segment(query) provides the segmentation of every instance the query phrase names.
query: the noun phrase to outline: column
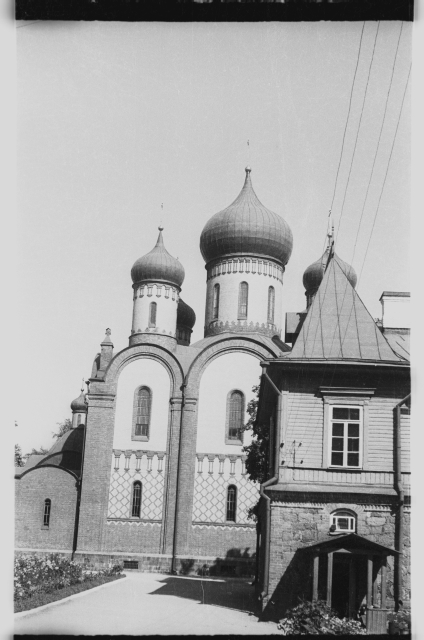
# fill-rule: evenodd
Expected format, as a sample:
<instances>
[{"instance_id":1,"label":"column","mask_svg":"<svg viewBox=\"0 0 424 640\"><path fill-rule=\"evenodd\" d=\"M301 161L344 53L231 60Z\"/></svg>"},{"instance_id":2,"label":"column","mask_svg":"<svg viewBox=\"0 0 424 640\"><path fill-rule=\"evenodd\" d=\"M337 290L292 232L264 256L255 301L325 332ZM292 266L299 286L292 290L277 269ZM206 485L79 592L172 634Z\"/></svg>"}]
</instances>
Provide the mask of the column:
<instances>
[{"instance_id":1,"label":"column","mask_svg":"<svg viewBox=\"0 0 424 640\"><path fill-rule=\"evenodd\" d=\"M172 397L170 400L170 424L169 435L167 445L167 451L165 469L165 489L163 515L163 521L161 547L162 553L167 554L172 554L173 544L175 513L178 458L182 404L182 397Z\"/></svg>"}]
</instances>

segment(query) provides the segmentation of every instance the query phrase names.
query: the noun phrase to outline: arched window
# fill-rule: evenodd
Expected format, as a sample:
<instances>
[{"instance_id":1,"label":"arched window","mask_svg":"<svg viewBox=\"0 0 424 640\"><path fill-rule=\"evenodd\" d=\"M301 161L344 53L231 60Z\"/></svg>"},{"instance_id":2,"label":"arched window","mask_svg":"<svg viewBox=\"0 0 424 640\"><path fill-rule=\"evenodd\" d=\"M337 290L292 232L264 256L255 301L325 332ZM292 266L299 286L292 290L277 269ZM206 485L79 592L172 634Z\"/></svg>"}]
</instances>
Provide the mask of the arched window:
<instances>
[{"instance_id":1,"label":"arched window","mask_svg":"<svg viewBox=\"0 0 424 640\"><path fill-rule=\"evenodd\" d=\"M244 407L245 403L244 399L244 395L240 390L235 390L230 392L227 398L227 437L226 439L228 444L237 444L242 442L242 431L244 415Z\"/></svg>"},{"instance_id":2,"label":"arched window","mask_svg":"<svg viewBox=\"0 0 424 640\"><path fill-rule=\"evenodd\" d=\"M147 386L142 386L137 389L135 393L134 421L133 432L133 438L146 440L149 438L150 430L151 405L152 395L151 391Z\"/></svg>"},{"instance_id":3,"label":"arched window","mask_svg":"<svg viewBox=\"0 0 424 640\"><path fill-rule=\"evenodd\" d=\"M157 303L155 302L151 302L149 308L149 327L156 327L157 311Z\"/></svg>"},{"instance_id":4,"label":"arched window","mask_svg":"<svg viewBox=\"0 0 424 640\"><path fill-rule=\"evenodd\" d=\"M131 513L131 517L140 518L141 510L142 486L140 481L136 481L133 485L132 494Z\"/></svg>"},{"instance_id":5,"label":"arched window","mask_svg":"<svg viewBox=\"0 0 424 640\"><path fill-rule=\"evenodd\" d=\"M268 306L267 319L268 323L274 323L274 319L275 299L275 290L273 286L270 286L268 290Z\"/></svg>"},{"instance_id":6,"label":"arched window","mask_svg":"<svg viewBox=\"0 0 424 640\"><path fill-rule=\"evenodd\" d=\"M219 284L215 284L213 290L213 319L217 319L219 314L219 302L220 290L220 286Z\"/></svg>"},{"instance_id":7,"label":"arched window","mask_svg":"<svg viewBox=\"0 0 424 640\"><path fill-rule=\"evenodd\" d=\"M248 309L248 284L245 282L241 282L239 286L238 312L238 319L247 319Z\"/></svg>"},{"instance_id":8,"label":"arched window","mask_svg":"<svg viewBox=\"0 0 424 640\"><path fill-rule=\"evenodd\" d=\"M77 426L81 424L81 414L78 414L77 422Z\"/></svg>"},{"instance_id":9,"label":"arched window","mask_svg":"<svg viewBox=\"0 0 424 640\"><path fill-rule=\"evenodd\" d=\"M356 515L353 511L347 510L337 510L332 512L330 516L330 533L355 533L356 529Z\"/></svg>"},{"instance_id":10,"label":"arched window","mask_svg":"<svg viewBox=\"0 0 424 640\"><path fill-rule=\"evenodd\" d=\"M47 498L44 502L43 524L44 527L49 527L50 520L51 506L51 500Z\"/></svg>"},{"instance_id":11,"label":"arched window","mask_svg":"<svg viewBox=\"0 0 424 640\"><path fill-rule=\"evenodd\" d=\"M236 522L237 497L237 490L234 485L230 485L227 491L226 514L226 521Z\"/></svg>"}]
</instances>

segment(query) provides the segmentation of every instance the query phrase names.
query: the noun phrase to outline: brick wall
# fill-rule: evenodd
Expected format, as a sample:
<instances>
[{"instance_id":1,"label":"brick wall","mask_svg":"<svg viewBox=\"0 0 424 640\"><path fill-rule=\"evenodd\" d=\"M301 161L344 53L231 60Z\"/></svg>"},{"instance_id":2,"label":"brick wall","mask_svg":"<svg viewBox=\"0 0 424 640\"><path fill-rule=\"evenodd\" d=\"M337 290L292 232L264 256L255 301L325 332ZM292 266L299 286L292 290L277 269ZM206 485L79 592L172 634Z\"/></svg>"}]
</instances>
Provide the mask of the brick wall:
<instances>
[{"instance_id":1,"label":"brick wall","mask_svg":"<svg viewBox=\"0 0 424 640\"><path fill-rule=\"evenodd\" d=\"M77 497L76 478L67 472L58 468L48 467L42 467L27 473L15 481L16 492L15 497L15 544L16 548L55 550L72 550ZM48 528L43 528L44 499L51 499L51 506L50 523Z\"/></svg>"}]
</instances>

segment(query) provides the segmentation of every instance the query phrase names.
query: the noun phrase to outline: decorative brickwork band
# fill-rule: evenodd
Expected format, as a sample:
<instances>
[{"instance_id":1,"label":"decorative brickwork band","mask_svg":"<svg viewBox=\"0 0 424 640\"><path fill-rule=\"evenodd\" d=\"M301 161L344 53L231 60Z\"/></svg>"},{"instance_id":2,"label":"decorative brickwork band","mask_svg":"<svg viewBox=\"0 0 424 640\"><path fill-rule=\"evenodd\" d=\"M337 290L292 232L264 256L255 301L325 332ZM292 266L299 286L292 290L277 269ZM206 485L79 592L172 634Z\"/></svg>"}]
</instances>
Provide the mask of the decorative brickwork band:
<instances>
[{"instance_id":1,"label":"decorative brickwork band","mask_svg":"<svg viewBox=\"0 0 424 640\"><path fill-rule=\"evenodd\" d=\"M277 279L282 282L283 280L284 268L278 264L268 260L263 260L247 257L242 257L221 261L208 268L207 273L207 280L221 275L239 273L249 273L271 277Z\"/></svg>"},{"instance_id":2,"label":"decorative brickwork band","mask_svg":"<svg viewBox=\"0 0 424 640\"><path fill-rule=\"evenodd\" d=\"M207 328L207 336L216 335L224 332L241 333L249 333L256 332L267 336L271 338L276 335L281 336L281 330L277 330L273 324L258 323L237 321L228 322L218 322L215 320L211 322Z\"/></svg>"}]
</instances>

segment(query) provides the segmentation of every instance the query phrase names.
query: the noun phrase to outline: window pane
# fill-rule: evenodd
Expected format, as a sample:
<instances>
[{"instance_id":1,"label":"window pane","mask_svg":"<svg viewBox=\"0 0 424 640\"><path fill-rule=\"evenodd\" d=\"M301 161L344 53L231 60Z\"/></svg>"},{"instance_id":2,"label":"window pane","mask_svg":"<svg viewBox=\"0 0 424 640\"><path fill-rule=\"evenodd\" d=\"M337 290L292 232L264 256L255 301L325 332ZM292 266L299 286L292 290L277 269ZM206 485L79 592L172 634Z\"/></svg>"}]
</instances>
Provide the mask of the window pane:
<instances>
[{"instance_id":1,"label":"window pane","mask_svg":"<svg viewBox=\"0 0 424 640\"><path fill-rule=\"evenodd\" d=\"M157 306L155 302L151 302L153 303L150 303L150 315L149 324L151 327L155 327L156 325L156 312Z\"/></svg>"},{"instance_id":2,"label":"window pane","mask_svg":"<svg viewBox=\"0 0 424 640\"><path fill-rule=\"evenodd\" d=\"M141 505L141 484L140 482L136 482L133 486L133 496L132 513L132 517L140 517Z\"/></svg>"},{"instance_id":3,"label":"window pane","mask_svg":"<svg viewBox=\"0 0 424 640\"><path fill-rule=\"evenodd\" d=\"M349 408L335 407L333 407L333 419L344 420L345 420L349 419Z\"/></svg>"},{"instance_id":4,"label":"window pane","mask_svg":"<svg viewBox=\"0 0 424 640\"><path fill-rule=\"evenodd\" d=\"M138 391L137 406L137 410L135 431L135 435L142 436L149 436L150 411L151 399L151 394L149 388L143 387Z\"/></svg>"},{"instance_id":5,"label":"window pane","mask_svg":"<svg viewBox=\"0 0 424 640\"><path fill-rule=\"evenodd\" d=\"M274 323L274 319L275 297L275 291L273 286L269 287L268 298L268 322L270 323Z\"/></svg>"},{"instance_id":6,"label":"window pane","mask_svg":"<svg viewBox=\"0 0 424 640\"><path fill-rule=\"evenodd\" d=\"M229 486L227 494L227 507L226 520L235 522L236 518L236 488L233 486Z\"/></svg>"},{"instance_id":7,"label":"window pane","mask_svg":"<svg viewBox=\"0 0 424 640\"><path fill-rule=\"evenodd\" d=\"M231 394L230 400L229 413L229 421L228 438L233 439L241 440L241 429L243 422L243 395L240 391L236 391Z\"/></svg>"},{"instance_id":8,"label":"window pane","mask_svg":"<svg viewBox=\"0 0 424 640\"><path fill-rule=\"evenodd\" d=\"M338 517L338 527L339 529L348 530L349 528L349 519L347 518Z\"/></svg>"},{"instance_id":9,"label":"window pane","mask_svg":"<svg viewBox=\"0 0 424 640\"><path fill-rule=\"evenodd\" d=\"M47 527L49 526L50 514L51 503L50 499L46 499L45 501L44 508L43 521L43 525Z\"/></svg>"},{"instance_id":10,"label":"window pane","mask_svg":"<svg viewBox=\"0 0 424 640\"><path fill-rule=\"evenodd\" d=\"M213 319L217 319L218 318L219 310L219 298L220 288L219 284L214 285L213 296Z\"/></svg>"},{"instance_id":11,"label":"window pane","mask_svg":"<svg viewBox=\"0 0 424 640\"><path fill-rule=\"evenodd\" d=\"M343 464L343 453L337 453L333 452L331 458L331 464L333 465L342 466Z\"/></svg>"},{"instance_id":12,"label":"window pane","mask_svg":"<svg viewBox=\"0 0 424 640\"><path fill-rule=\"evenodd\" d=\"M245 282L241 282L239 289L239 302L238 317L241 319L247 318L248 296L248 284Z\"/></svg>"},{"instance_id":13,"label":"window pane","mask_svg":"<svg viewBox=\"0 0 424 640\"><path fill-rule=\"evenodd\" d=\"M351 437L359 437L359 424L348 424L348 436Z\"/></svg>"},{"instance_id":14,"label":"window pane","mask_svg":"<svg viewBox=\"0 0 424 640\"><path fill-rule=\"evenodd\" d=\"M347 462L348 466L352 466L355 467L359 466L359 453L348 453L347 460Z\"/></svg>"},{"instance_id":15,"label":"window pane","mask_svg":"<svg viewBox=\"0 0 424 640\"><path fill-rule=\"evenodd\" d=\"M333 438L332 441L332 450L335 451L343 451L343 438Z\"/></svg>"},{"instance_id":16,"label":"window pane","mask_svg":"<svg viewBox=\"0 0 424 640\"><path fill-rule=\"evenodd\" d=\"M344 433L344 424L335 423L334 425L333 423L333 436L342 437L343 437Z\"/></svg>"},{"instance_id":17,"label":"window pane","mask_svg":"<svg viewBox=\"0 0 424 640\"><path fill-rule=\"evenodd\" d=\"M349 437L348 442L348 451L351 452L359 452L359 439L350 439Z\"/></svg>"},{"instance_id":18,"label":"window pane","mask_svg":"<svg viewBox=\"0 0 424 640\"><path fill-rule=\"evenodd\" d=\"M352 420L359 420L360 418L360 410L357 408L349 408L349 419Z\"/></svg>"}]
</instances>

